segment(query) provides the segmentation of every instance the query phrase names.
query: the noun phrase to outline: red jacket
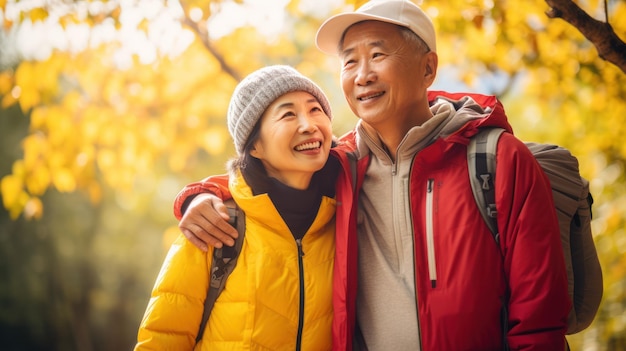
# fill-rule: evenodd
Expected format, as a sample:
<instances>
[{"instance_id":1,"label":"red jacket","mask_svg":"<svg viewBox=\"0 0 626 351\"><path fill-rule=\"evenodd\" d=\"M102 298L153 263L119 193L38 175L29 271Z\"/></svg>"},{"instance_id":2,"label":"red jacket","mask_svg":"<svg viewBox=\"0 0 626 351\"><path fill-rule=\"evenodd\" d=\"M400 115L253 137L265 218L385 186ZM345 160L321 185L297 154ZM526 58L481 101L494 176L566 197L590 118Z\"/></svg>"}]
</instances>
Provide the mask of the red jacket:
<instances>
[{"instance_id":1,"label":"red jacket","mask_svg":"<svg viewBox=\"0 0 626 351\"><path fill-rule=\"evenodd\" d=\"M433 91L428 94L430 101L441 95L454 100L469 95L480 105L493 109L489 116L469 122L455 133L438 140L415 155L410 176L411 202L414 232L415 276L421 345L421 350L500 350L502 345L501 305L509 290L507 342L512 350L564 350L564 337L570 304L567 292L567 280L558 227L549 182L524 144L506 132L499 141L497 159L496 200L501 241L498 248L478 210L470 187L467 166L467 144L480 127L498 126L512 132L501 104L494 96L455 94ZM356 133L352 131L341 138L341 143L330 152L341 161L342 170L337 182L336 247L334 274L334 308L333 337L335 350L351 350L354 332L358 264L356 220L359 188L368 165L369 155L363 155L357 162L354 155ZM174 206L175 216L180 219L182 205L188 196L204 192L212 192L228 198L225 178L209 177L201 182L190 184L178 194ZM428 235L433 239L435 257L436 279L429 273ZM432 196L432 218L426 218L427 196ZM432 220L432 232L428 233L424 224Z\"/></svg>"}]
</instances>

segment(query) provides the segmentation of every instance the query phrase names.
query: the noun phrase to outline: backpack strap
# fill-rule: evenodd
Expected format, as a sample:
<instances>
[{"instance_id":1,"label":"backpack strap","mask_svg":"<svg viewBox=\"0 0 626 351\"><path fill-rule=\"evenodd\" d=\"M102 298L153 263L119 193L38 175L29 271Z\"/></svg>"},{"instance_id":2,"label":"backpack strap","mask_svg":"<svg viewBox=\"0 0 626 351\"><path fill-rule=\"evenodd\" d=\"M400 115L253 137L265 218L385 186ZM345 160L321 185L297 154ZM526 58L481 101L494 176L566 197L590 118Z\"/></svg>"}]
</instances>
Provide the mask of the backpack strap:
<instances>
[{"instance_id":1,"label":"backpack strap","mask_svg":"<svg viewBox=\"0 0 626 351\"><path fill-rule=\"evenodd\" d=\"M472 190L480 212L491 232L498 247L500 239L497 224L497 212L495 200L495 181L496 159L496 148L500 136L505 130L501 128L486 128L480 130L476 135L471 138L467 154L469 177Z\"/></svg>"},{"instance_id":2,"label":"backpack strap","mask_svg":"<svg viewBox=\"0 0 626 351\"><path fill-rule=\"evenodd\" d=\"M216 299L224 288L227 278L234 269L236 265L239 254L241 250L245 233L245 217L243 211L236 205L235 201L231 199L224 202L227 207L230 217L229 222L232 226L237 228L238 235L233 246L222 246L222 248L217 248L213 250L213 257L211 265L211 273L209 286L206 299L205 300L202 318L198 333L196 339L196 343L201 340L209 317Z\"/></svg>"},{"instance_id":3,"label":"backpack strap","mask_svg":"<svg viewBox=\"0 0 626 351\"><path fill-rule=\"evenodd\" d=\"M478 208L493 237L501 255L499 230L497 224L497 212L495 198L496 151L499 138L505 129L495 127L482 129L474 136L470 140L467 151L468 169L471 187ZM507 340L508 326L508 294L502 298L501 304L500 317L502 340L502 350L506 351L510 350Z\"/></svg>"}]
</instances>

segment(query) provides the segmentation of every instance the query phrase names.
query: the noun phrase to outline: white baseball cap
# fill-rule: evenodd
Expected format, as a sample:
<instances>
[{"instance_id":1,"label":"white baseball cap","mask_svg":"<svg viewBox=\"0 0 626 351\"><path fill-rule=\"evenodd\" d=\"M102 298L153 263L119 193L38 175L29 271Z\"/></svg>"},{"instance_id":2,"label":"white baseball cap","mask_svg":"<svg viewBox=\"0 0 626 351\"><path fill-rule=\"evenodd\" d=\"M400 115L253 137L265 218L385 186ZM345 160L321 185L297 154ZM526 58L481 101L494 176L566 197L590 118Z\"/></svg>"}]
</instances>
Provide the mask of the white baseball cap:
<instances>
[{"instance_id":1,"label":"white baseball cap","mask_svg":"<svg viewBox=\"0 0 626 351\"><path fill-rule=\"evenodd\" d=\"M316 35L316 45L323 52L330 54L337 54L338 45L346 29L355 23L368 20L372 20L385 22L407 27L420 37L428 46L431 51L436 52L436 39L434 27L431 19L418 6L411 2L406 0L373 0L366 3L353 12L349 12L336 15L326 20L320 27Z\"/></svg>"}]
</instances>

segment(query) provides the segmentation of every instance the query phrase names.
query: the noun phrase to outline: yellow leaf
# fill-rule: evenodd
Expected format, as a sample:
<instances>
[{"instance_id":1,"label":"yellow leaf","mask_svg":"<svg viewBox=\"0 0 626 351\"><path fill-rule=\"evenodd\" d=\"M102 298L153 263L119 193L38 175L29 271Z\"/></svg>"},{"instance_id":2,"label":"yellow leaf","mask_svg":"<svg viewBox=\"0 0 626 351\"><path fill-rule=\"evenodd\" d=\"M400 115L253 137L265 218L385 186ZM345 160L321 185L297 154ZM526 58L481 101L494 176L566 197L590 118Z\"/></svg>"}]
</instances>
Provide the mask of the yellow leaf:
<instances>
[{"instance_id":1,"label":"yellow leaf","mask_svg":"<svg viewBox=\"0 0 626 351\"><path fill-rule=\"evenodd\" d=\"M110 16L118 22L119 21L119 17L121 13L121 8L118 4L110 13Z\"/></svg>"},{"instance_id":2,"label":"yellow leaf","mask_svg":"<svg viewBox=\"0 0 626 351\"><path fill-rule=\"evenodd\" d=\"M75 127L70 119L72 115L72 110L68 110L63 107L58 105L49 109L47 118L49 143L54 147L58 147L69 148L69 145L75 141L76 133Z\"/></svg>"},{"instance_id":3,"label":"yellow leaf","mask_svg":"<svg viewBox=\"0 0 626 351\"><path fill-rule=\"evenodd\" d=\"M12 167L12 174L16 176L21 178L25 177L26 172L26 168L23 160L19 160L15 162L14 163Z\"/></svg>"},{"instance_id":4,"label":"yellow leaf","mask_svg":"<svg viewBox=\"0 0 626 351\"><path fill-rule=\"evenodd\" d=\"M47 139L43 135L42 133L35 133L27 136L23 141L24 156L23 158L24 174L31 172L42 164L42 161L46 159L49 155L50 148L49 148ZM14 174L16 173L14 170Z\"/></svg>"},{"instance_id":5,"label":"yellow leaf","mask_svg":"<svg viewBox=\"0 0 626 351\"><path fill-rule=\"evenodd\" d=\"M23 186L22 178L19 176L20 172L3 177L0 181L0 192L2 196L4 206L9 212L11 219L15 220L23 210L25 205L29 198L28 194L24 191ZM21 162L17 161L13 167L15 171L16 167L20 171L19 165L15 165Z\"/></svg>"},{"instance_id":6,"label":"yellow leaf","mask_svg":"<svg viewBox=\"0 0 626 351\"><path fill-rule=\"evenodd\" d=\"M151 22L144 18L140 22L137 26L137 30L138 29L147 33L149 28L150 23Z\"/></svg>"},{"instance_id":7,"label":"yellow leaf","mask_svg":"<svg viewBox=\"0 0 626 351\"><path fill-rule=\"evenodd\" d=\"M346 1L346 3L354 3L354 5L355 9L360 7L369 1L370 0L348 0L350 1Z\"/></svg>"},{"instance_id":8,"label":"yellow leaf","mask_svg":"<svg viewBox=\"0 0 626 351\"><path fill-rule=\"evenodd\" d=\"M20 195L23 191L23 183L21 179L13 174L4 176L0 182L0 190L2 197L4 207L8 209L15 205L18 202Z\"/></svg>"},{"instance_id":9,"label":"yellow leaf","mask_svg":"<svg viewBox=\"0 0 626 351\"><path fill-rule=\"evenodd\" d=\"M7 32L8 32L13 25L13 21L10 20L6 18L5 17L2 26Z\"/></svg>"},{"instance_id":10,"label":"yellow leaf","mask_svg":"<svg viewBox=\"0 0 626 351\"><path fill-rule=\"evenodd\" d=\"M13 74L7 71L2 71L4 72L0 72L0 95L2 95L9 94L13 87Z\"/></svg>"},{"instance_id":11,"label":"yellow leaf","mask_svg":"<svg viewBox=\"0 0 626 351\"><path fill-rule=\"evenodd\" d=\"M31 172L29 176L26 180L26 187L28 191L31 195L43 195L47 189L50 185L51 181L51 177L49 169L42 165L40 165Z\"/></svg>"},{"instance_id":12,"label":"yellow leaf","mask_svg":"<svg viewBox=\"0 0 626 351\"><path fill-rule=\"evenodd\" d=\"M17 101L11 94L7 94L3 96L0 106L1 108L6 109L16 103Z\"/></svg>"},{"instance_id":13,"label":"yellow leaf","mask_svg":"<svg viewBox=\"0 0 626 351\"><path fill-rule=\"evenodd\" d=\"M40 102L40 95L38 91L38 80L40 79L32 62L25 61L20 64L17 69L15 75L15 85L21 89L18 99L23 112L26 113L34 106Z\"/></svg>"},{"instance_id":14,"label":"yellow leaf","mask_svg":"<svg viewBox=\"0 0 626 351\"><path fill-rule=\"evenodd\" d=\"M29 16L29 17L33 23L37 21L41 21L45 20L48 16L48 12L43 8L41 7L37 7L30 11Z\"/></svg>"},{"instance_id":15,"label":"yellow leaf","mask_svg":"<svg viewBox=\"0 0 626 351\"><path fill-rule=\"evenodd\" d=\"M59 19L59 23L64 31L68 30L67 29L68 24L71 22L71 15L64 15L66 16L61 16Z\"/></svg>"},{"instance_id":16,"label":"yellow leaf","mask_svg":"<svg viewBox=\"0 0 626 351\"><path fill-rule=\"evenodd\" d=\"M65 168L60 168L62 169L57 169L53 171L52 176L52 180L55 187L61 192L71 192L75 191L76 187L76 181L74 176L69 170Z\"/></svg>"},{"instance_id":17,"label":"yellow leaf","mask_svg":"<svg viewBox=\"0 0 626 351\"><path fill-rule=\"evenodd\" d=\"M32 110L31 115L31 130L40 130L45 129L44 127L46 123L47 119L47 115L48 109L45 107L39 107Z\"/></svg>"},{"instance_id":18,"label":"yellow leaf","mask_svg":"<svg viewBox=\"0 0 626 351\"><path fill-rule=\"evenodd\" d=\"M82 102L82 97L79 91L71 91L64 95L64 97L62 103L63 108L67 110L67 111L71 111L78 110Z\"/></svg>"},{"instance_id":19,"label":"yellow leaf","mask_svg":"<svg viewBox=\"0 0 626 351\"><path fill-rule=\"evenodd\" d=\"M28 194L25 192L21 192L19 195L18 199L12 206L8 208L10 217L13 220L17 219L20 214L22 213L23 209L29 198Z\"/></svg>"}]
</instances>

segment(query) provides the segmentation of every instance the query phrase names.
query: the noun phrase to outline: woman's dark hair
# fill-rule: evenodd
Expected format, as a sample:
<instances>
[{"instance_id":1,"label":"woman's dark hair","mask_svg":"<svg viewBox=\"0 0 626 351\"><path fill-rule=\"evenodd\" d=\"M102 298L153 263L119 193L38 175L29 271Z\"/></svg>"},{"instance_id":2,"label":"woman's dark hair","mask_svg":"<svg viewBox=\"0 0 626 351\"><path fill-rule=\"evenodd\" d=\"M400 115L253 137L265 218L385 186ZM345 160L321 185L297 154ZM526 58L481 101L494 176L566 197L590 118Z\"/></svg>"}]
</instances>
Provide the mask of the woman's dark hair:
<instances>
[{"instance_id":1,"label":"woman's dark hair","mask_svg":"<svg viewBox=\"0 0 626 351\"><path fill-rule=\"evenodd\" d=\"M235 158L230 160L227 165L227 167L231 177L235 176L238 170L240 170L246 182L252 189L255 194L263 191L263 189L267 189L270 180L266 170L261 160L250 155L250 151L253 149L256 142L260 137L260 129L261 121L259 120L253 129L249 137L244 146L243 152Z\"/></svg>"}]
</instances>

